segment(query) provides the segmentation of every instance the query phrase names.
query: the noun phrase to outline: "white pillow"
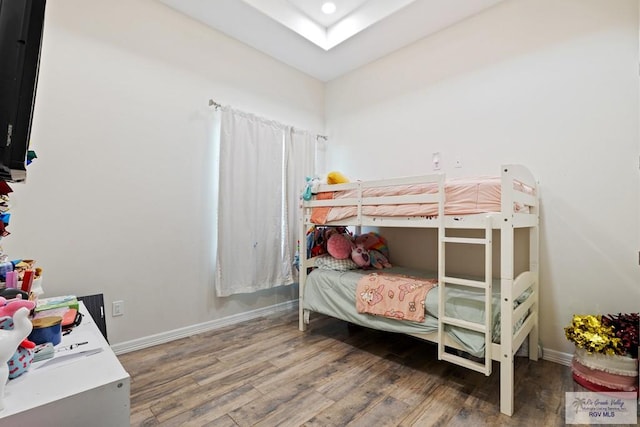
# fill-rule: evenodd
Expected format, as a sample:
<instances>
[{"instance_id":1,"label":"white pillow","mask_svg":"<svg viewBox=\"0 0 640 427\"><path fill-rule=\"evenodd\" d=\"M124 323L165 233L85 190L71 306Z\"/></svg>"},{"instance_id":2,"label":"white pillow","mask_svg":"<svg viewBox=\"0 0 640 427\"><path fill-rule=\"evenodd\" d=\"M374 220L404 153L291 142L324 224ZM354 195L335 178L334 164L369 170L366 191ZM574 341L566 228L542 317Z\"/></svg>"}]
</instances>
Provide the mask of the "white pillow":
<instances>
[{"instance_id":1,"label":"white pillow","mask_svg":"<svg viewBox=\"0 0 640 427\"><path fill-rule=\"evenodd\" d=\"M326 254L325 255L321 255L315 258L315 264L317 268L323 269L341 271L353 270L358 268L357 264L349 258L345 259L336 259L330 255Z\"/></svg>"}]
</instances>

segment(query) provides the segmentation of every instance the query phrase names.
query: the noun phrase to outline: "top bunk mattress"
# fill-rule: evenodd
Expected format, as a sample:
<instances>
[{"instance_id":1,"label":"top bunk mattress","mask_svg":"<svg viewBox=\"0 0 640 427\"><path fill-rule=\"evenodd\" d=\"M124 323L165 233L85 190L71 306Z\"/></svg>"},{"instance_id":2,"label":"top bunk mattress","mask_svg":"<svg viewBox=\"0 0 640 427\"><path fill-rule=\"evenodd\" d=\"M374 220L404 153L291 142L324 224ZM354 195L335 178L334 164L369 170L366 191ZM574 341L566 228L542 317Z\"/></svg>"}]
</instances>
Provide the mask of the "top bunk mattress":
<instances>
[{"instance_id":1,"label":"top bunk mattress","mask_svg":"<svg viewBox=\"0 0 640 427\"><path fill-rule=\"evenodd\" d=\"M459 178L447 180L444 186L445 197L444 214L455 216L469 215L501 211L501 178L497 176L480 176L468 178ZM362 188L362 195L359 189L352 189L340 191L328 191L320 192L315 195L314 200L336 200L336 204L345 199L388 197L405 195L409 196L429 194L434 195L438 193L438 183L434 182L417 184L395 185ZM362 205L362 215L377 217L434 217L438 215L438 203L409 203L405 204L372 204ZM320 225L342 220L356 216L358 212L357 204L348 206L328 206L314 207L311 214L311 223ZM528 194L534 194L534 190L526 185L514 181L514 190ZM515 202L514 207L514 213L529 213L529 206Z\"/></svg>"}]
</instances>

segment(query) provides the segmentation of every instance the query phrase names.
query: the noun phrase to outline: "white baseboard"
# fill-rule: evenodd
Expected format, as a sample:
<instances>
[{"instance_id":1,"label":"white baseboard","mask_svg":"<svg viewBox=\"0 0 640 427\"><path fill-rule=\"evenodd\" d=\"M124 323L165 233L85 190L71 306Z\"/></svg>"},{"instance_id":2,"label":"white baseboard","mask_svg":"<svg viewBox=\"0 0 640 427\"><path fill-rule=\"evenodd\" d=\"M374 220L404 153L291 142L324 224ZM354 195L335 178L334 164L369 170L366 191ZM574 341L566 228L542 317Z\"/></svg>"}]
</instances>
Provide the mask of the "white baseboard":
<instances>
[{"instance_id":1,"label":"white baseboard","mask_svg":"<svg viewBox=\"0 0 640 427\"><path fill-rule=\"evenodd\" d=\"M196 334L213 330L246 321L280 312L295 309L298 304L298 300L292 300L262 308L229 316L223 318L181 328L137 339L112 345L111 347L116 355L134 351L169 342Z\"/></svg>"},{"instance_id":2,"label":"white baseboard","mask_svg":"<svg viewBox=\"0 0 640 427\"><path fill-rule=\"evenodd\" d=\"M561 364L566 366L570 366L574 354L565 353L545 348L543 351L543 359L549 361Z\"/></svg>"}]
</instances>

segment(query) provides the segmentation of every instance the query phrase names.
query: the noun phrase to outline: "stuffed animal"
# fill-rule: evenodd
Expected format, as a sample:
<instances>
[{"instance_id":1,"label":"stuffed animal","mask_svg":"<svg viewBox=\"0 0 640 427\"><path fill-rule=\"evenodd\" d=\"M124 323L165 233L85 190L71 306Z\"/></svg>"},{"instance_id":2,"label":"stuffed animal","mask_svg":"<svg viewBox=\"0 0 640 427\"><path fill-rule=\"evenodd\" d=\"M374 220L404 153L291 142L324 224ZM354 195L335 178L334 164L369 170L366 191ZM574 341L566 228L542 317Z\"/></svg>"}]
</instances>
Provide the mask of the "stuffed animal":
<instances>
[{"instance_id":1,"label":"stuffed animal","mask_svg":"<svg viewBox=\"0 0 640 427\"><path fill-rule=\"evenodd\" d=\"M18 346L14 354L7 362L9 370L8 378L13 379L25 373L29 368L33 360L33 350L36 344L26 338L25 338ZM13 314L9 316L0 316L0 330L12 330L14 325L13 318Z\"/></svg>"},{"instance_id":2,"label":"stuffed animal","mask_svg":"<svg viewBox=\"0 0 640 427\"><path fill-rule=\"evenodd\" d=\"M369 251L366 250L362 244L356 244L353 248L351 252L351 257L354 262L361 268L368 268L370 265L370 260Z\"/></svg>"},{"instance_id":3,"label":"stuffed animal","mask_svg":"<svg viewBox=\"0 0 640 427\"><path fill-rule=\"evenodd\" d=\"M336 232L331 234L327 241L327 250L329 254L333 257L337 259L346 259L350 257L352 253L353 242L350 237L346 234Z\"/></svg>"},{"instance_id":4,"label":"stuffed animal","mask_svg":"<svg viewBox=\"0 0 640 427\"><path fill-rule=\"evenodd\" d=\"M389 250L385 239L377 233L373 232L355 236L354 242L356 246L362 248L363 251L366 251L368 262L367 267L370 266L376 269L390 268L392 266L389 260ZM359 263L354 258L354 262ZM367 268L364 265L363 268Z\"/></svg>"},{"instance_id":5,"label":"stuffed animal","mask_svg":"<svg viewBox=\"0 0 640 427\"><path fill-rule=\"evenodd\" d=\"M372 250L377 250L389 260L389 252L386 239L377 233L375 232L368 232L370 233L363 234L356 236L354 240L357 245L362 244L365 249L369 251Z\"/></svg>"},{"instance_id":6,"label":"stuffed animal","mask_svg":"<svg viewBox=\"0 0 640 427\"><path fill-rule=\"evenodd\" d=\"M310 178L312 177L306 177L306 183L305 188L302 195L303 200L307 201L311 200L313 194L316 194L317 192L318 187L320 183L320 178L316 177Z\"/></svg>"},{"instance_id":7,"label":"stuffed animal","mask_svg":"<svg viewBox=\"0 0 640 427\"><path fill-rule=\"evenodd\" d=\"M318 256L326 252L326 248L324 246L324 230L320 228L316 227L312 227L307 233L307 258Z\"/></svg>"},{"instance_id":8,"label":"stuffed animal","mask_svg":"<svg viewBox=\"0 0 640 427\"><path fill-rule=\"evenodd\" d=\"M370 265L376 269L390 268L393 266L389 262L387 257L377 250L373 249L369 251Z\"/></svg>"},{"instance_id":9,"label":"stuffed animal","mask_svg":"<svg viewBox=\"0 0 640 427\"><path fill-rule=\"evenodd\" d=\"M330 237L335 234L344 234L351 242L352 240L351 234L348 229L349 228L343 226L337 227L322 227L314 226L309 229L306 236L307 256L308 258L317 256L328 253L327 244Z\"/></svg>"},{"instance_id":10,"label":"stuffed animal","mask_svg":"<svg viewBox=\"0 0 640 427\"><path fill-rule=\"evenodd\" d=\"M0 296L0 317L11 317L22 307L26 307L30 311L34 309L36 305L35 301L28 300L24 300L20 298L14 298L8 300Z\"/></svg>"},{"instance_id":11,"label":"stuffed animal","mask_svg":"<svg viewBox=\"0 0 640 427\"><path fill-rule=\"evenodd\" d=\"M346 183L350 182L348 178L341 173L336 171L333 171L328 173L327 178L327 183L330 184L337 184Z\"/></svg>"},{"instance_id":12,"label":"stuffed animal","mask_svg":"<svg viewBox=\"0 0 640 427\"><path fill-rule=\"evenodd\" d=\"M16 311L12 317L12 329L0 329L0 410L5 409L4 402L5 388L9 375L10 370L8 364L9 360L13 357L19 345L28 337L32 330L33 326L29 317L29 310L25 307L21 307Z\"/></svg>"},{"instance_id":13,"label":"stuffed animal","mask_svg":"<svg viewBox=\"0 0 640 427\"><path fill-rule=\"evenodd\" d=\"M307 232L307 252L308 256L312 257L327 253L336 259L342 260L350 258L358 267L366 269L371 268L380 269L392 267L388 257L389 253L385 238L374 232L370 232L353 238L347 227L314 227Z\"/></svg>"}]
</instances>

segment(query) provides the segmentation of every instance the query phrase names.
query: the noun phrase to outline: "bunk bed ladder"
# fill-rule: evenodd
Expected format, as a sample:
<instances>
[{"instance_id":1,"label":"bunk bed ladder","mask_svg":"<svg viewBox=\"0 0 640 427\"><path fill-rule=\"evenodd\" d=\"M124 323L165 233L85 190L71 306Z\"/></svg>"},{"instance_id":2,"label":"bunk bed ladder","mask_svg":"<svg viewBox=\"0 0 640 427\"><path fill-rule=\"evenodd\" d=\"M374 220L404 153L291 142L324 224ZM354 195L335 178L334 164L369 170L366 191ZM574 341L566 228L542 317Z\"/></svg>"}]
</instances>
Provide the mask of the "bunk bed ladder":
<instances>
[{"instance_id":1,"label":"bunk bed ladder","mask_svg":"<svg viewBox=\"0 0 640 427\"><path fill-rule=\"evenodd\" d=\"M491 350L492 342L492 219L487 215L484 233L484 237L447 237L446 229L442 229L439 238L439 263L438 270L439 288L438 319L438 359L451 362L482 373L488 376L491 374L492 364ZM485 251L485 276L483 281L447 276L445 269L445 247L447 243L458 244L484 245ZM484 289L485 314L483 323L477 323L451 317L446 315L445 304L448 285L455 285L479 289ZM446 326L454 326L482 333L485 337L485 348L484 363L477 362L445 351L446 344L445 340Z\"/></svg>"}]
</instances>

